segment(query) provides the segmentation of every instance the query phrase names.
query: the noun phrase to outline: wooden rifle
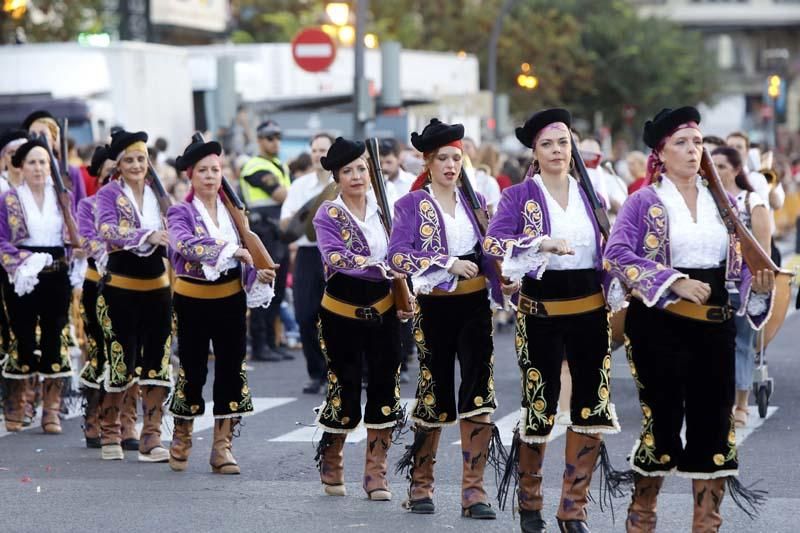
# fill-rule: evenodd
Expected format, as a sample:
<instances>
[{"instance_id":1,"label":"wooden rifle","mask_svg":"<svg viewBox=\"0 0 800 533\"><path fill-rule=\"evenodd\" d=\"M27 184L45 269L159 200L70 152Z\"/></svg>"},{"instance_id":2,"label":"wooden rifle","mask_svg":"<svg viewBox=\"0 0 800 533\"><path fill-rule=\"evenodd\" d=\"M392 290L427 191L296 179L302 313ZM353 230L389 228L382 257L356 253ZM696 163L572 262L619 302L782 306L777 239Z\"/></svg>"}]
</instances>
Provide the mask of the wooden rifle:
<instances>
[{"instance_id":1,"label":"wooden rifle","mask_svg":"<svg viewBox=\"0 0 800 533\"><path fill-rule=\"evenodd\" d=\"M74 194L74 184L69 173L68 154L68 120L66 117L57 122L60 132L59 141L60 157L59 161L61 173L62 181L67 189L71 190Z\"/></svg>"},{"instance_id":2,"label":"wooden rifle","mask_svg":"<svg viewBox=\"0 0 800 533\"><path fill-rule=\"evenodd\" d=\"M73 216L71 208L72 200L69 191L66 187L62 178L58 163L55 158L53 150L44 135L40 135L38 138L43 141L46 146L50 160L51 174L54 184L59 207L65 224L70 242L67 244L73 247L80 247L80 239L76 223Z\"/></svg>"},{"instance_id":3,"label":"wooden rifle","mask_svg":"<svg viewBox=\"0 0 800 533\"><path fill-rule=\"evenodd\" d=\"M579 184L588 198L593 211L594 216L604 240L608 241L610 230L610 222L605 208L602 204L597 196L580 152L575 142L574 136L570 134L572 155Z\"/></svg>"},{"instance_id":4,"label":"wooden rifle","mask_svg":"<svg viewBox=\"0 0 800 533\"><path fill-rule=\"evenodd\" d=\"M462 164L460 179L461 183L460 187L466 196L478 226L480 235L479 244L482 250L483 241L487 234L489 221L487 211L482 207ZM502 266L498 259L493 262L498 277L502 284L506 285L511 282L502 275Z\"/></svg>"},{"instance_id":5,"label":"wooden rifle","mask_svg":"<svg viewBox=\"0 0 800 533\"><path fill-rule=\"evenodd\" d=\"M164 188L161 180L152 164L148 158L148 168L151 179L151 186L156 196L162 216L162 218L166 219L167 213L172 204L172 199ZM166 224L163 225L166 229Z\"/></svg>"},{"instance_id":6,"label":"wooden rifle","mask_svg":"<svg viewBox=\"0 0 800 533\"><path fill-rule=\"evenodd\" d=\"M231 217L241 240L243 247L248 250L253 259L253 264L257 270L277 270L280 265L276 264L259 237L250 228L244 204L226 178L222 175L221 184L223 204ZM197 132L192 136L192 142L205 142L201 133Z\"/></svg>"},{"instance_id":7,"label":"wooden rifle","mask_svg":"<svg viewBox=\"0 0 800 533\"><path fill-rule=\"evenodd\" d=\"M369 155L368 168L372 185L381 213L381 220L388 238L391 234L392 228L392 222L390 209L383 175L380 163L380 156L377 138L371 138L366 140L366 147ZM412 312L413 310L409 288L405 278L392 278L393 290L395 306L397 310L405 312Z\"/></svg>"}]
</instances>

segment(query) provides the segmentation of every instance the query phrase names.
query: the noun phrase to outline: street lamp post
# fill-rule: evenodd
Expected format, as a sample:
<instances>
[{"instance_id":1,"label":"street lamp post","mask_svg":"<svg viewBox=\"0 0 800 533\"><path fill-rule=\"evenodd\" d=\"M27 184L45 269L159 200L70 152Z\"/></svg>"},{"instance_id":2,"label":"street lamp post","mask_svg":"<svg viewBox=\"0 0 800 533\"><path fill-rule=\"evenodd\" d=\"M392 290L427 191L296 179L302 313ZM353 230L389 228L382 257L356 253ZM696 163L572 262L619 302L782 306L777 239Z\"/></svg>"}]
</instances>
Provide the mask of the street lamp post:
<instances>
[{"instance_id":1,"label":"street lamp post","mask_svg":"<svg viewBox=\"0 0 800 533\"><path fill-rule=\"evenodd\" d=\"M495 126L492 133L495 139L499 138L497 126L498 110L497 91L497 46L501 30L506 16L510 11L516 0L505 0L500 11L495 20L489 42L488 61L487 70L488 86L492 103L492 120Z\"/></svg>"},{"instance_id":2,"label":"street lamp post","mask_svg":"<svg viewBox=\"0 0 800 533\"><path fill-rule=\"evenodd\" d=\"M366 99L369 98L364 73L364 52L365 46L364 42L366 17L368 6L368 0L356 0L355 36L354 51L354 76L353 91L354 89L353 136L356 139L365 139L365 126L367 119L366 109L367 105Z\"/></svg>"}]
</instances>

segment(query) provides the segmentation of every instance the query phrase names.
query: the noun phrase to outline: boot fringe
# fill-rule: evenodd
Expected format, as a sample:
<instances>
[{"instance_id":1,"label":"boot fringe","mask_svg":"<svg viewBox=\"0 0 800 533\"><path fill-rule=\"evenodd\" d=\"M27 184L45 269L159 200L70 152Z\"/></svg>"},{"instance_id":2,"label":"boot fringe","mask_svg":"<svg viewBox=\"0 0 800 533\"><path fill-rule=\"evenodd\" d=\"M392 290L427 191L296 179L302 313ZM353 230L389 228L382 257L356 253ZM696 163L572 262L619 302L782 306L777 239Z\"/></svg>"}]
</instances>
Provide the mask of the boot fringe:
<instances>
[{"instance_id":1,"label":"boot fringe","mask_svg":"<svg viewBox=\"0 0 800 533\"><path fill-rule=\"evenodd\" d=\"M734 502L751 520L755 520L759 516L762 506L766 503L768 491L764 490L751 488L760 482L760 480L755 482L748 486L744 486L736 476L731 475L727 477L726 481L728 490Z\"/></svg>"},{"instance_id":2,"label":"boot fringe","mask_svg":"<svg viewBox=\"0 0 800 533\"><path fill-rule=\"evenodd\" d=\"M395 474L404 474L407 479L411 480L413 474L414 460L416 455L422 447L432 431L416 424L412 429L415 434L413 444L405 446L405 451L402 457L395 465Z\"/></svg>"},{"instance_id":3,"label":"boot fringe","mask_svg":"<svg viewBox=\"0 0 800 533\"><path fill-rule=\"evenodd\" d=\"M597 463L594 470L599 472L599 503L601 512L605 511L606 506L610 509L612 517L612 523L615 523L615 512L613 502L613 498L623 498L626 494L625 488L632 490L635 480L634 474L633 470L621 471L614 468L611 462L605 442L601 440Z\"/></svg>"},{"instance_id":4,"label":"boot fringe","mask_svg":"<svg viewBox=\"0 0 800 533\"><path fill-rule=\"evenodd\" d=\"M72 388L72 380L68 377L63 378L55 378L63 381L61 392L61 402L64 410L59 410L65 415L84 412L83 407L84 394L80 390Z\"/></svg>"},{"instance_id":5,"label":"boot fringe","mask_svg":"<svg viewBox=\"0 0 800 533\"><path fill-rule=\"evenodd\" d=\"M316 447L316 454L314 458L317 468L320 473L322 472L322 466L324 455L327 449L332 446L333 442L333 434L328 432L324 432L318 443Z\"/></svg>"},{"instance_id":6,"label":"boot fringe","mask_svg":"<svg viewBox=\"0 0 800 533\"><path fill-rule=\"evenodd\" d=\"M509 493L509 489L513 479L513 493L516 493L519 482L519 457L521 442L518 428L515 428L511 448L507 455L502 476L499 484L497 488L497 499L500 510L504 511L506 506ZM514 515L514 507L512 504L512 518Z\"/></svg>"},{"instance_id":7,"label":"boot fringe","mask_svg":"<svg viewBox=\"0 0 800 533\"><path fill-rule=\"evenodd\" d=\"M404 404L397 413L397 421L392 432L391 439L391 444L400 445L406 434L410 431L410 427L408 427L408 414Z\"/></svg>"},{"instance_id":8,"label":"boot fringe","mask_svg":"<svg viewBox=\"0 0 800 533\"><path fill-rule=\"evenodd\" d=\"M491 423L491 436L489 442L487 454L487 464L494 470L495 485L498 489L505 474L505 467L509 460L509 454L506 450L501 437L499 429L494 423Z\"/></svg>"},{"instance_id":9,"label":"boot fringe","mask_svg":"<svg viewBox=\"0 0 800 533\"><path fill-rule=\"evenodd\" d=\"M237 417L229 417L231 424L231 440L238 438L241 436L242 429L246 426L241 416ZM220 419L225 421L225 418Z\"/></svg>"}]
</instances>

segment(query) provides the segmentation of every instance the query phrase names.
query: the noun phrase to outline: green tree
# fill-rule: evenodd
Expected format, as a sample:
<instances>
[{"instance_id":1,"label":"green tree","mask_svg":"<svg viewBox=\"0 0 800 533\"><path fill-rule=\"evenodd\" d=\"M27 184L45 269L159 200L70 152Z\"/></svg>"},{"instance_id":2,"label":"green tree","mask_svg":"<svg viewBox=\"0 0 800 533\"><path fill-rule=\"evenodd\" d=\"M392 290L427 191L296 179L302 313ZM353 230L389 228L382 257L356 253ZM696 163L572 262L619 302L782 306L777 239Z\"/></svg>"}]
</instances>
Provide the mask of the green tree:
<instances>
[{"instance_id":1,"label":"green tree","mask_svg":"<svg viewBox=\"0 0 800 533\"><path fill-rule=\"evenodd\" d=\"M98 32L103 30L103 17L105 10L103 0L28 0L28 6L23 16L18 20L13 19L5 13L0 14L0 37L4 43L14 42L16 29L21 27L24 32L28 42L54 42L75 41L81 32Z\"/></svg>"}]
</instances>

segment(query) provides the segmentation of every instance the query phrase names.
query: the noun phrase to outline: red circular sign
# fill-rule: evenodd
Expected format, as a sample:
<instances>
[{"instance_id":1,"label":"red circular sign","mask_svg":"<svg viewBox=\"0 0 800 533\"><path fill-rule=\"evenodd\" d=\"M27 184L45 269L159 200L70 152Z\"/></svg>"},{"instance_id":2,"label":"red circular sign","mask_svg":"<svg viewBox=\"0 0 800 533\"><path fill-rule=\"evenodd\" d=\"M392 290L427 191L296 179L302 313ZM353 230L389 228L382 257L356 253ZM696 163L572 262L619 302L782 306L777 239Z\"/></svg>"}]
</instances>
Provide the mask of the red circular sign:
<instances>
[{"instance_id":1,"label":"red circular sign","mask_svg":"<svg viewBox=\"0 0 800 533\"><path fill-rule=\"evenodd\" d=\"M291 42L293 59L299 67L309 72L317 72L325 70L332 64L335 59L336 53L336 46L334 40L326 33L318 28L307 28L300 31Z\"/></svg>"}]
</instances>

